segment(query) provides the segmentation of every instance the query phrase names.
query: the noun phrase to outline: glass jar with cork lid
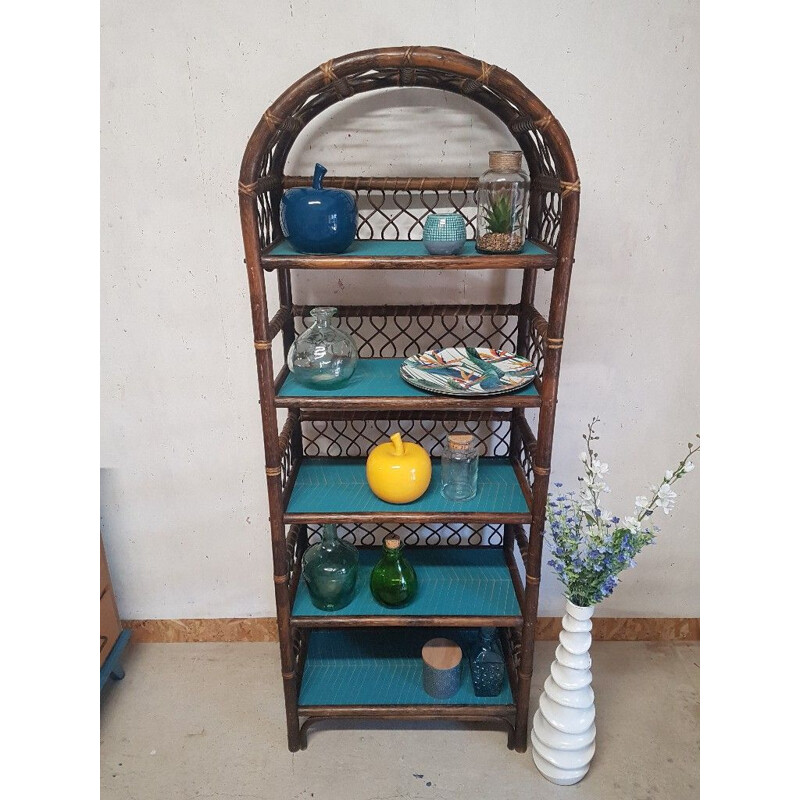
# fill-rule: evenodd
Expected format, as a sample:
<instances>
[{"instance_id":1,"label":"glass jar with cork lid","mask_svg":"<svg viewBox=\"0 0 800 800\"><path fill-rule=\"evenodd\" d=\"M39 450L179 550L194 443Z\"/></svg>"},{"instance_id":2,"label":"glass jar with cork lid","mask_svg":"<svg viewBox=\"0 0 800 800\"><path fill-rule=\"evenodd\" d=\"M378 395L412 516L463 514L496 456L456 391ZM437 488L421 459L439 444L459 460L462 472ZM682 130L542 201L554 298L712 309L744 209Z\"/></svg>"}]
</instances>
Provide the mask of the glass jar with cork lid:
<instances>
[{"instance_id":1,"label":"glass jar with cork lid","mask_svg":"<svg viewBox=\"0 0 800 800\"><path fill-rule=\"evenodd\" d=\"M467 432L455 432L448 435L446 444L441 457L442 485L441 491L444 497L450 500L459 501L469 500L477 495L477 487L479 448L476 437Z\"/></svg>"},{"instance_id":2,"label":"glass jar with cork lid","mask_svg":"<svg viewBox=\"0 0 800 800\"><path fill-rule=\"evenodd\" d=\"M522 167L522 151L489 151L489 169L479 178L477 190L477 226L476 249L483 253L516 253L523 249L526 237L526 222L530 184L529 176Z\"/></svg>"}]
</instances>

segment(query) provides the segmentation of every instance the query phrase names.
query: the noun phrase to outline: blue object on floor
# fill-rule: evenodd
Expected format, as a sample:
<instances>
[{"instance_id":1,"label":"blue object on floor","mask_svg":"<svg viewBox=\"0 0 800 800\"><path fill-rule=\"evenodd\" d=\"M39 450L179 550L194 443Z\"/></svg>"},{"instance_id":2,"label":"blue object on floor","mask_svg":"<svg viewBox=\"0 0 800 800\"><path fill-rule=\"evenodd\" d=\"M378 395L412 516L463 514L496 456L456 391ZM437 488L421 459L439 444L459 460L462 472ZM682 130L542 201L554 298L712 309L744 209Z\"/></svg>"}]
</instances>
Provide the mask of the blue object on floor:
<instances>
[{"instance_id":1,"label":"blue object on floor","mask_svg":"<svg viewBox=\"0 0 800 800\"><path fill-rule=\"evenodd\" d=\"M128 629L123 629L102 667L100 671L100 686L101 692L110 677L116 680L121 680L125 674L121 666L120 662L122 654L131 636L131 631Z\"/></svg>"}]
</instances>

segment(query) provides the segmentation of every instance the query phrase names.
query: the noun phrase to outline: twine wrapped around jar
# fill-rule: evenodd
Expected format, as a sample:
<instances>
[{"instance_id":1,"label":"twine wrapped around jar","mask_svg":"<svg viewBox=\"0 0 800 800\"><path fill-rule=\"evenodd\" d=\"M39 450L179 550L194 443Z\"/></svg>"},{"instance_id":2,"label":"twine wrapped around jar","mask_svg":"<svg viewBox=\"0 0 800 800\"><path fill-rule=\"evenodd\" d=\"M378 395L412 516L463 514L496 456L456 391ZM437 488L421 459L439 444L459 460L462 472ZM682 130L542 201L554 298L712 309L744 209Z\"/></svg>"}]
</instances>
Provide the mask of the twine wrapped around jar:
<instances>
[{"instance_id":1,"label":"twine wrapped around jar","mask_svg":"<svg viewBox=\"0 0 800 800\"><path fill-rule=\"evenodd\" d=\"M493 171L520 171L522 164L522 151L489 151L489 168Z\"/></svg>"}]
</instances>

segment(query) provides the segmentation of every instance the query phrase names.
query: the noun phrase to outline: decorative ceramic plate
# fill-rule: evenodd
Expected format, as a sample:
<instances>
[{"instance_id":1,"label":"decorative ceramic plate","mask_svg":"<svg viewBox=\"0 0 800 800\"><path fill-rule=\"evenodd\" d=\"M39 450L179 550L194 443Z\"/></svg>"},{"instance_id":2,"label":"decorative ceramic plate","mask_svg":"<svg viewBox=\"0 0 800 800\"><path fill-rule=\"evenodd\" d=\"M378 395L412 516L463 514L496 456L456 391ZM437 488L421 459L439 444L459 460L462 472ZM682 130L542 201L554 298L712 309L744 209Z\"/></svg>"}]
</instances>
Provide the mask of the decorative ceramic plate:
<instances>
[{"instance_id":1,"label":"decorative ceramic plate","mask_svg":"<svg viewBox=\"0 0 800 800\"><path fill-rule=\"evenodd\" d=\"M505 393L515 391L529 384L538 374L532 362L507 352L484 347L454 347L430 351L407 358L400 368L401 377L414 387L431 392L453 396L475 396Z\"/></svg>"}]
</instances>

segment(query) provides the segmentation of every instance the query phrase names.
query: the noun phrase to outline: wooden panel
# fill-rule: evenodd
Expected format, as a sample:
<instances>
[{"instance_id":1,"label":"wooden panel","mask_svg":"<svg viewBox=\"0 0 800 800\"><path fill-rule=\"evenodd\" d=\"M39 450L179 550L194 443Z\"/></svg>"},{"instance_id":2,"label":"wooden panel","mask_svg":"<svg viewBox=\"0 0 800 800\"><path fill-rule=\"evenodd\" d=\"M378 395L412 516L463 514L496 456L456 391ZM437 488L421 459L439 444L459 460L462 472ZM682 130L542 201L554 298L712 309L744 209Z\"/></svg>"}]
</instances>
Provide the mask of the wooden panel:
<instances>
[{"instance_id":1,"label":"wooden panel","mask_svg":"<svg viewBox=\"0 0 800 800\"><path fill-rule=\"evenodd\" d=\"M124 625L131 630L134 642L176 643L197 642L274 642L278 640L276 617L264 618L190 619L125 620Z\"/></svg>"},{"instance_id":2,"label":"wooden panel","mask_svg":"<svg viewBox=\"0 0 800 800\"><path fill-rule=\"evenodd\" d=\"M122 630L113 593L110 586L101 597L100 602L100 662L101 668Z\"/></svg>"},{"instance_id":3,"label":"wooden panel","mask_svg":"<svg viewBox=\"0 0 800 800\"><path fill-rule=\"evenodd\" d=\"M111 579L104 550L103 542L101 537L100 542L100 594L101 598L105 591L111 587Z\"/></svg>"},{"instance_id":4,"label":"wooden panel","mask_svg":"<svg viewBox=\"0 0 800 800\"><path fill-rule=\"evenodd\" d=\"M278 640L276 618L263 618L132 620L124 620L125 627L132 630L134 640L138 642L165 643L198 642L274 642ZM593 637L595 641L700 641L700 618L618 618L596 617L593 621ZM541 617L537 620L536 637L537 641L556 641L561 627L561 617Z\"/></svg>"}]
</instances>

